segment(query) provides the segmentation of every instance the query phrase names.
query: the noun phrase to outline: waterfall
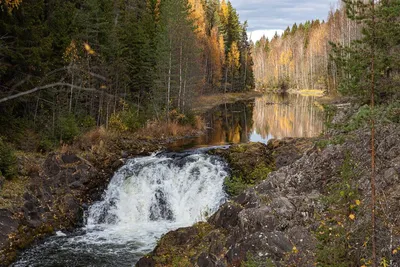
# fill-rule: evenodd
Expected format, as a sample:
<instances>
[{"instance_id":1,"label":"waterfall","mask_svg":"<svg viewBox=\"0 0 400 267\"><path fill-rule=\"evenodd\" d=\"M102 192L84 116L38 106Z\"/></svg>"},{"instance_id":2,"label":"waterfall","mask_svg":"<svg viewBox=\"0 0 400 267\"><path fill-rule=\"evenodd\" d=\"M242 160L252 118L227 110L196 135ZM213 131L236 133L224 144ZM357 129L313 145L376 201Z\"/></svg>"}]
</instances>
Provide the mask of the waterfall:
<instances>
[{"instance_id":1,"label":"waterfall","mask_svg":"<svg viewBox=\"0 0 400 267\"><path fill-rule=\"evenodd\" d=\"M156 238L161 234L175 228L189 226L206 218L207 214L213 214L225 200L225 194L223 190L223 182L227 174L226 165L216 157L203 154L174 154L169 156L153 156L129 160L113 177L105 193L104 199L89 208L86 229L103 229L102 240L114 242L126 242L139 237L143 240Z\"/></svg>"},{"instance_id":2,"label":"waterfall","mask_svg":"<svg viewBox=\"0 0 400 267\"><path fill-rule=\"evenodd\" d=\"M128 160L124 166L114 174L103 196L102 200L92 205L87 212L86 223L85 227L67 235L59 233L44 243L26 252L21 260L13 266L132 266L144 255L154 249L159 238L169 231L182 227L190 226L197 222L202 221L215 212L226 199L223 187L224 178L228 175L227 170L227 165L217 157L198 152L196 153L175 153L156 155Z\"/></svg>"}]
</instances>

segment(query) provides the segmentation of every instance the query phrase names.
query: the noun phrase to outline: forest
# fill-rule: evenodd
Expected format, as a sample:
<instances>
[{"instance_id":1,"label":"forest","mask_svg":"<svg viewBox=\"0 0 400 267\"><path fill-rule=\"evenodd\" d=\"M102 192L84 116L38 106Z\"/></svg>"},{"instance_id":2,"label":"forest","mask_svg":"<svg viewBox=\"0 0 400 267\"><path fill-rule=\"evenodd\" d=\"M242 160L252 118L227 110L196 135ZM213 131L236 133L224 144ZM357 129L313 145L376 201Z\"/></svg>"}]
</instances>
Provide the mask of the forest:
<instances>
[{"instance_id":1,"label":"forest","mask_svg":"<svg viewBox=\"0 0 400 267\"><path fill-rule=\"evenodd\" d=\"M239 92L251 90L254 86L253 65L250 44L246 32L248 24L239 22L239 16L230 2L215 0L130 0L126 1L112 0L0 0L0 135L3 141L14 143L17 149L37 151L46 151L59 144L72 142L77 135L96 126L113 127L124 130L136 130L150 121L167 121L179 119L183 124L192 122L191 107L197 96L226 92Z\"/></svg>"},{"instance_id":2,"label":"forest","mask_svg":"<svg viewBox=\"0 0 400 267\"><path fill-rule=\"evenodd\" d=\"M337 9L331 8L327 21L313 20L287 27L282 36L276 35L270 40L264 37L255 44L254 49L255 77L258 88L320 89L332 94L340 93L345 94L351 92L359 96L361 92L358 88L364 87L364 96L367 90L365 85L368 81L368 75L362 71L368 68L372 40L374 40L377 55L376 74L382 94L386 94L386 98L392 97L394 93L398 93L400 65L400 41L398 21L400 12L398 0L391 1L383 0L377 7L375 13L376 18L375 33L377 37L371 39L372 29L371 14L361 13L363 1L340 1Z\"/></svg>"}]
</instances>

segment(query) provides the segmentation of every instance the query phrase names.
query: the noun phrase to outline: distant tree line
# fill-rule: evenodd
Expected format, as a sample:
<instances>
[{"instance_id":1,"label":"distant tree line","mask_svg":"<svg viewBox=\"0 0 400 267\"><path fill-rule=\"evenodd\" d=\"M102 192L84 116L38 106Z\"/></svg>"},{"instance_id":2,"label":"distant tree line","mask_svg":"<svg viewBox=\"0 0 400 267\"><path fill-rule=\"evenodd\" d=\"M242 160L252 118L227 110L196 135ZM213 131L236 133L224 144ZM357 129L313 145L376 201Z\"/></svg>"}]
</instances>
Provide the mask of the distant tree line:
<instances>
[{"instance_id":1,"label":"distant tree line","mask_svg":"<svg viewBox=\"0 0 400 267\"><path fill-rule=\"evenodd\" d=\"M273 88L288 87L298 89L321 89L330 92L354 93L358 90L357 96L364 90L363 96L367 96L369 79L366 73L370 58L366 50L370 44L366 40L370 35L370 26L367 21L350 14L361 10L367 1L354 0L342 2L338 9L330 11L326 22L317 20L309 21L288 27L281 36L276 35L270 40L265 37L255 43L254 47L255 77L258 88ZM400 85L399 71L400 73L400 45L399 41L400 31L399 23L400 15L400 0L381 0L376 7L376 19L377 35L376 44L377 59L381 62L375 66L379 69L376 74L381 78L379 84L382 88L377 94L393 95Z\"/></svg>"},{"instance_id":2,"label":"distant tree line","mask_svg":"<svg viewBox=\"0 0 400 267\"><path fill-rule=\"evenodd\" d=\"M247 23L241 24L237 13L230 2L215 0L48 0L0 0L0 134L11 139L18 135L25 136L28 130L37 135L45 144L70 139L80 130L102 125L108 127L111 122L120 119L128 120L130 128L140 127L149 119L169 120L171 111L188 113L195 98L203 94L245 91L254 88L253 64L250 45L246 34Z\"/></svg>"}]
</instances>

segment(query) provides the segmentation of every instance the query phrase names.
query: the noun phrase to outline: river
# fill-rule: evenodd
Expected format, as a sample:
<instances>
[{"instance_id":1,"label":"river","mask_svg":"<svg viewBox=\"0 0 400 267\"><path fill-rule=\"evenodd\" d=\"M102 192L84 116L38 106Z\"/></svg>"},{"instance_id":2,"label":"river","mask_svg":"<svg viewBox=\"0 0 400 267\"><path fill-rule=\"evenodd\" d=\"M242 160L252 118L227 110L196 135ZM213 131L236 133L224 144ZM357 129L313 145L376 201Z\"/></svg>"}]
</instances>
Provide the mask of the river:
<instances>
[{"instance_id":1,"label":"river","mask_svg":"<svg viewBox=\"0 0 400 267\"><path fill-rule=\"evenodd\" d=\"M271 94L254 100L221 105L207 112L204 117L209 127L207 133L203 136L178 142L170 148L176 152L164 152L145 157L131 159L115 174L103 195L102 200L93 204L86 212L85 226L70 233L59 232L24 252L13 266L17 267L28 266L133 266L143 256L155 247L159 238L168 231L192 225L197 222L204 220L218 209L227 199L223 186L224 179L229 173L228 165L219 158L204 153L205 149L198 148L249 142L261 142L266 143L273 138L298 137L311 137L319 135L323 130L323 113L313 104L316 99L295 94L291 95L279 95Z\"/></svg>"}]
</instances>

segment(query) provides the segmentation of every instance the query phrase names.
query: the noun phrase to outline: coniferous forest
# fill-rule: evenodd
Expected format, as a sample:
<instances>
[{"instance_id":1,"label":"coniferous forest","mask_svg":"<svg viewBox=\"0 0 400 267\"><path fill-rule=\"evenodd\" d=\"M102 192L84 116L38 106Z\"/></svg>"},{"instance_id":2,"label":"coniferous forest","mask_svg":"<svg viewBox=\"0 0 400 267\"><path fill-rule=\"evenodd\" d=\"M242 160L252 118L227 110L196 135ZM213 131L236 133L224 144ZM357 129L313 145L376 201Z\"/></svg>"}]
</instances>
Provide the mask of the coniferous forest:
<instances>
[{"instance_id":1,"label":"coniferous forest","mask_svg":"<svg viewBox=\"0 0 400 267\"><path fill-rule=\"evenodd\" d=\"M127 1L91 0L87 1L75 0L16 0L12 1L0 1L0 98L1 126L0 135L16 140L6 140L17 143L25 136L38 135L40 150L49 149L54 143L71 141L78 133L95 126L109 126L123 121L124 127L133 130L142 126L149 120L168 121L173 114L190 114L192 102L199 96L212 93L248 91L254 87L250 46L246 32L247 23L241 23L237 13L230 2L215 0L202 1L198 0L131 0Z\"/></svg>"}]
</instances>

